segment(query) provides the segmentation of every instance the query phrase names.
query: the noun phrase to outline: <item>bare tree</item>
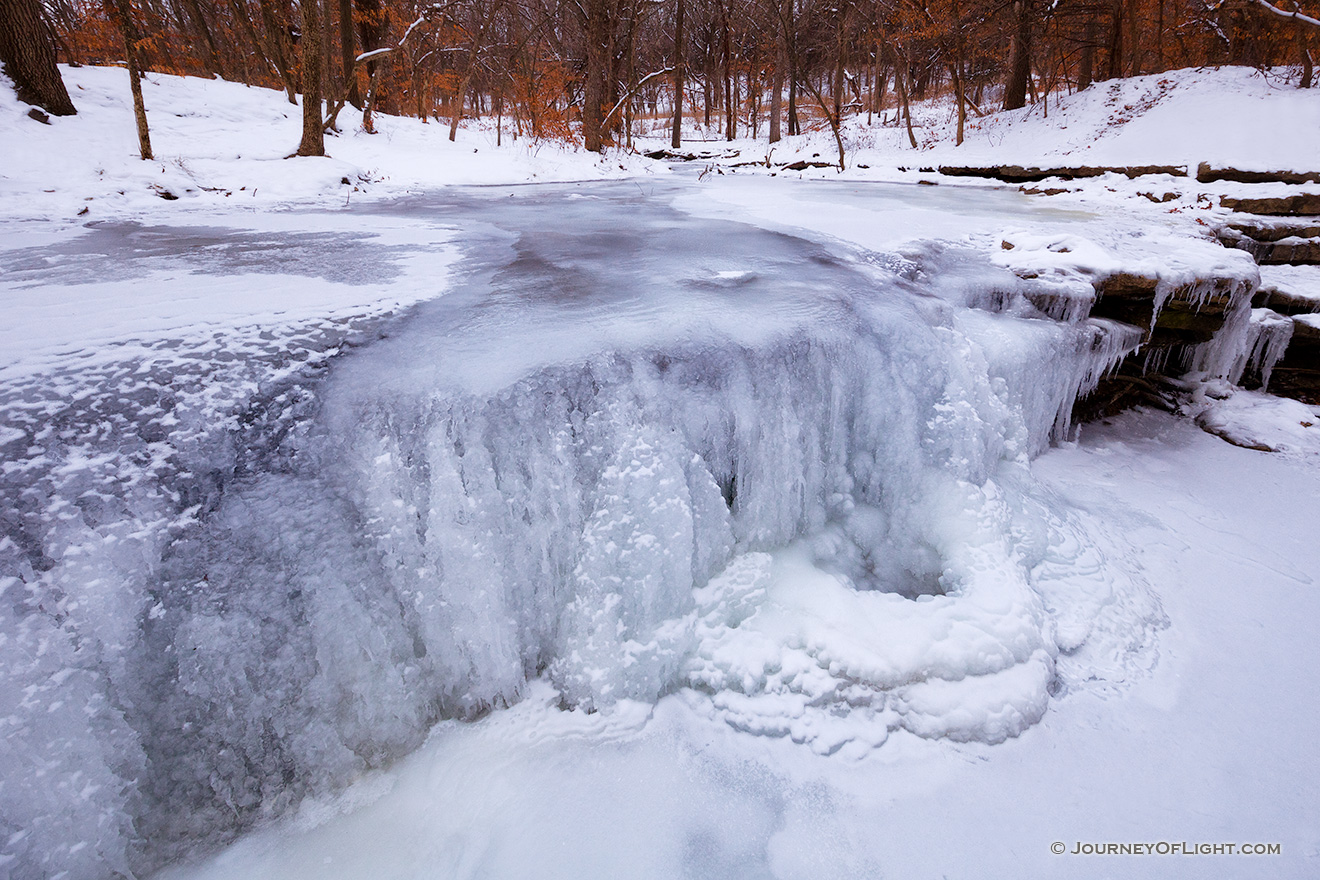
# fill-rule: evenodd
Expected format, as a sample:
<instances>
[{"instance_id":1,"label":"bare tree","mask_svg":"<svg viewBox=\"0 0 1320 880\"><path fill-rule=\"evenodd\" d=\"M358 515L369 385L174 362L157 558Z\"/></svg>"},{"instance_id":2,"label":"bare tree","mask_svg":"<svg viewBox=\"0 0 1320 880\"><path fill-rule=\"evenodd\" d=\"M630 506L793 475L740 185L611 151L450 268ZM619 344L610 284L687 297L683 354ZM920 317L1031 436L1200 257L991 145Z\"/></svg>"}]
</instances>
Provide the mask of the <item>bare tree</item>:
<instances>
[{"instance_id":1,"label":"bare tree","mask_svg":"<svg viewBox=\"0 0 1320 880\"><path fill-rule=\"evenodd\" d=\"M124 41L126 62L129 75L140 154L143 160L153 159L144 101L141 88L141 71L138 50L140 39L130 0L109 0L107 7L119 30Z\"/></svg>"},{"instance_id":2,"label":"bare tree","mask_svg":"<svg viewBox=\"0 0 1320 880\"><path fill-rule=\"evenodd\" d=\"M455 140L470 86L477 71L479 58L484 49L496 17L501 5L499 0L487 0L484 14L480 14L475 33L470 26L461 28L468 37L467 65L458 88L448 137L451 142Z\"/></svg>"},{"instance_id":3,"label":"bare tree","mask_svg":"<svg viewBox=\"0 0 1320 880\"><path fill-rule=\"evenodd\" d=\"M684 16L684 0L677 0L674 45L673 114L671 140L671 148L678 149L681 145L681 134L685 69Z\"/></svg>"},{"instance_id":4,"label":"bare tree","mask_svg":"<svg viewBox=\"0 0 1320 880\"><path fill-rule=\"evenodd\" d=\"M586 71L582 109L582 127L585 149L599 153L604 146L603 112L609 51L607 43L610 26L609 15L609 0L586 0L583 4L586 66Z\"/></svg>"},{"instance_id":5,"label":"bare tree","mask_svg":"<svg viewBox=\"0 0 1320 880\"><path fill-rule=\"evenodd\" d=\"M1019 109L1025 105L1031 70L1031 34L1032 12L1028 0L1013 0L1013 23L1010 56L1005 87L1003 106L1005 110Z\"/></svg>"}]
</instances>

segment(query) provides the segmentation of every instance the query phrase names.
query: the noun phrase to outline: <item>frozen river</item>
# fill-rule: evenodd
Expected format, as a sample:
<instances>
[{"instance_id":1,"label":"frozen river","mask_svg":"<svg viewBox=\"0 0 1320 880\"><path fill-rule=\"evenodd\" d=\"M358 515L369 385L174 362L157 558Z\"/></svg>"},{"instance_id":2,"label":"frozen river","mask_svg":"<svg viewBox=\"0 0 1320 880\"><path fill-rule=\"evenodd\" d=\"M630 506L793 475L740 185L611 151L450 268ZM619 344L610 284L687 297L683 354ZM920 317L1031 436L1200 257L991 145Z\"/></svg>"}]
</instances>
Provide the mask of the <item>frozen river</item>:
<instances>
[{"instance_id":1,"label":"frozen river","mask_svg":"<svg viewBox=\"0 0 1320 880\"><path fill-rule=\"evenodd\" d=\"M1040 313L995 250L1065 254L1060 297L1095 237L1162 239L1138 223L1043 207L1010 190L678 181L457 190L345 211L14 229L0 255L0 289L15 318L0 334L4 533L0 540L3 855L15 876L138 874L264 826L215 859L170 874L212 877L836 877L1044 875L1060 866L1051 841L1155 840L1284 842L1284 857L1263 857L1273 876L1304 876L1316 865L1315 810L1294 780L1317 725L1278 646L1316 658L1288 607L1318 609L1299 526L1315 514L1316 467L1234 449L1170 419L1128 417L1081 445L1039 454L1071 433L1071 404L1137 341L1111 322ZM1232 491L1264 480L1290 485L1288 516L1272 517ZM1135 873L1204 875L1182 861L1138 863ZM1111 864L1072 857L1068 871L1101 877ZM1229 686L1241 724L1224 724L1217 697ZM1202 649L1214 641L1260 659L1239 662ZM1237 502L1245 519L1201 532ZM1226 608L1242 626L1206 630ZM1242 577L1264 598L1243 606ZM1262 663L1277 673L1248 687Z\"/></svg>"}]
</instances>

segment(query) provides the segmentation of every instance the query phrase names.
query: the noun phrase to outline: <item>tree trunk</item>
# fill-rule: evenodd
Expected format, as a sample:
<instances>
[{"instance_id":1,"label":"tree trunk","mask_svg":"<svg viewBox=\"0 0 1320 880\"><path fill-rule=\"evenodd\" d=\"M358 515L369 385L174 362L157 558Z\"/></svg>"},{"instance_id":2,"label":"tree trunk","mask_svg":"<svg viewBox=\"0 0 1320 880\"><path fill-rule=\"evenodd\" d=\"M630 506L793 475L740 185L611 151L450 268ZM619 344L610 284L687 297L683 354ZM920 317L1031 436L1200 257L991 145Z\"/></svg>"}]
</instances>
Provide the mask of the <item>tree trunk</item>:
<instances>
[{"instance_id":1,"label":"tree trunk","mask_svg":"<svg viewBox=\"0 0 1320 880\"><path fill-rule=\"evenodd\" d=\"M798 111L798 80L790 70L787 105L788 123L790 136L801 135L801 126Z\"/></svg>"},{"instance_id":2,"label":"tree trunk","mask_svg":"<svg viewBox=\"0 0 1320 880\"><path fill-rule=\"evenodd\" d=\"M394 109L394 100L384 73L390 62L390 54L370 58L366 63L367 73L371 95L370 101L363 100L364 131L373 132L370 121L374 112L392 113ZM388 29L388 18L380 0L354 0L358 12L356 19L361 48L364 53L384 48Z\"/></svg>"},{"instance_id":3,"label":"tree trunk","mask_svg":"<svg viewBox=\"0 0 1320 880\"><path fill-rule=\"evenodd\" d=\"M885 110L885 102L889 73L887 66L882 63L880 46L876 47L876 68L874 92L873 91L874 113L883 117Z\"/></svg>"},{"instance_id":4,"label":"tree trunk","mask_svg":"<svg viewBox=\"0 0 1320 880\"><path fill-rule=\"evenodd\" d=\"M386 26L386 19L379 0L355 0L358 12L357 21L359 39L364 53L383 48ZM366 63L368 85L362 106L362 129L368 133L374 133L374 114L378 106L388 107L388 102L381 100L383 69L388 62L388 55L370 58Z\"/></svg>"},{"instance_id":5,"label":"tree trunk","mask_svg":"<svg viewBox=\"0 0 1320 880\"><path fill-rule=\"evenodd\" d=\"M801 135L801 129L797 105L798 84L800 67L797 50L796 33L793 18L793 0L784 0L781 19L785 30L785 44L787 57L788 93L788 127L790 136Z\"/></svg>"},{"instance_id":6,"label":"tree trunk","mask_svg":"<svg viewBox=\"0 0 1320 880\"><path fill-rule=\"evenodd\" d=\"M842 45L837 46L836 61L832 85L832 108L835 117L841 119L845 86L844 55ZM840 32L840 43L842 43L842 26Z\"/></svg>"},{"instance_id":7,"label":"tree trunk","mask_svg":"<svg viewBox=\"0 0 1320 880\"><path fill-rule=\"evenodd\" d=\"M838 152L838 167L840 172L845 171L845 149L841 135L841 115L833 109L833 96L827 101L825 89L829 83L828 76L822 76L820 86L811 77L807 75L802 82L808 90L825 116L833 134ZM838 41L837 49L840 53L843 42L844 17L840 16L839 20Z\"/></svg>"},{"instance_id":8,"label":"tree trunk","mask_svg":"<svg viewBox=\"0 0 1320 880\"><path fill-rule=\"evenodd\" d=\"M954 0L952 7L954 21L956 50L953 71L953 76L957 105L957 115L956 146L960 146L964 142L967 108L965 86L965 53L963 32L959 0Z\"/></svg>"},{"instance_id":9,"label":"tree trunk","mask_svg":"<svg viewBox=\"0 0 1320 880\"><path fill-rule=\"evenodd\" d=\"M966 97L961 69L963 63L961 57L955 62L954 77L954 82L957 104L957 125L955 146L960 146L965 138L965 126L967 115Z\"/></svg>"},{"instance_id":10,"label":"tree trunk","mask_svg":"<svg viewBox=\"0 0 1320 880\"><path fill-rule=\"evenodd\" d=\"M582 111L582 125L585 148L589 151L601 152L604 142L602 105L605 98L605 78L609 60L607 56L607 19L606 0L587 0L586 13L587 68Z\"/></svg>"},{"instance_id":11,"label":"tree trunk","mask_svg":"<svg viewBox=\"0 0 1320 880\"><path fill-rule=\"evenodd\" d=\"M1015 0L1013 7L1014 11L1014 28L1012 37L1008 77L1006 82L1003 109L1008 110L1018 109L1025 106L1030 72L1030 13L1027 0Z\"/></svg>"},{"instance_id":12,"label":"tree trunk","mask_svg":"<svg viewBox=\"0 0 1320 880\"><path fill-rule=\"evenodd\" d=\"M1082 30L1082 44L1079 58L1077 87L1079 91L1086 89L1092 84L1094 72L1094 54L1096 34L1096 22L1089 12Z\"/></svg>"},{"instance_id":13,"label":"tree trunk","mask_svg":"<svg viewBox=\"0 0 1320 880\"><path fill-rule=\"evenodd\" d=\"M1108 46L1109 55L1107 66L1106 79L1114 79L1122 76L1123 35L1124 13L1122 0L1114 0L1111 4L1111 27Z\"/></svg>"},{"instance_id":14,"label":"tree trunk","mask_svg":"<svg viewBox=\"0 0 1320 880\"><path fill-rule=\"evenodd\" d=\"M758 137L761 108L762 103L760 90L762 86L759 74L761 70L757 67L750 67L747 74L747 98L749 105L750 128L751 126L750 136L753 140Z\"/></svg>"},{"instance_id":15,"label":"tree trunk","mask_svg":"<svg viewBox=\"0 0 1320 880\"><path fill-rule=\"evenodd\" d=\"M1312 87L1313 77L1313 64L1309 49L1309 29L1299 21L1295 26L1300 55L1302 70L1299 88L1306 89Z\"/></svg>"},{"instance_id":16,"label":"tree trunk","mask_svg":"<svg viewBox=\"0 0 1320 880\"><path fill-rule=\"evenodd\" d=\"M1164 39L1165 29L1164 0L1156 0L1157 8L1156 49L1156 72L1161 72L1165 70L1164 59Z\"/></svg>"},{"instance_id":17,"label":"tree trunk","mask_svg":"<svg viewBox=\"0 0 1320 880\"><path fill-rule=\"evenodd\" d=\"M300 52L302 69L303 129L301 142L296 152L297 156L324 156L324 121L322 105L323 92L322 83L322 31L321 0L301 0L302 30L300 41Z\"/></svg>"},{"instance_id":18,"label":"tree trunk","mask_svg":"<svg viewBox=\"0 0 1320 880\"><path fill-rule=\"evenodd\" d=\"M337 6L336 0L320 0L319 8L321 28L321 90L325 108L330 109L347 85L340 80L334 45L333 11Z\"/></svg>"},{"instance_id":19,"label":"tree trunk","mask_svg":"<svg viewBox=\"0 0 1320 880\"><path fill-rule=\"evenodd\" d=\"M488 10L469 48L467 68L461 81L456 100L456 108L451 120L448 138L451 142L455 142L457 132L463 113L463 109L472 80L477 68L477 59L485 47L486 39L499 7L497 0L489 0Z\"/></svg>"},{"instance_id":20,"label":"tree trunk","mask_svg":"<svg viewBox=\"0 0 1320 880\"><path fill-rule=\"evenodd\" d=\"M368 61L368 80L367 91L363 101L362 114L362 130L369 134L374 134L374 111L378 74L378 69L373 69Z\"/></svg>"},{"instance_id":21,"label":"tree trunk","mask_svg":"<svg viewBox=\"0 0 1320 880\"><path fill-rule=\"evenodd\" d=\"M353 0L338 0L338 7L340 31L340 43L342 74L346 90L345 94L347 102L356 108L361 108L362 102L357 80L356 69L355 35L353 24Z\"/></svg>"},{"instance_id":22,"label":"tree trunk","mask_svg":"<svg viewBox=\"0 0 1320 880\"><path fill-rule=\"evenodd\" d=\"M617 100L622 102L623 110L622 116L623 124L623 144L626 149L632 150L634 116L636 97L637 81L635 43L633 36L634 32L630 27L630 35L626 53L627 87L623 96Z\"/></svg>"},{"instance_id":23,"label":"tree trunk","mask_svg":"<svg viewBox=\"0 0 1320 880\"><path fill-rule=\"evenodd\" d=\"M708 69L703 79L703 124L704 128L709 129L711 122L711 107L712 103L711 82Z\"/></svg>"},{"instance_id":24,"label":"tree trunk","mask_svg":"<svg viewBox=\"0 0 1320 880\"><path fill-rule=\"evenodd\" d=\"M910 89L911 72L910 47L907 47L902 65L902 70L898 70L899 60L896 52L895 57L896 67L895 80L899 93L900 107L905 123L910 145L915 150L918 146L911 119L908 94Z\"/></svg>"},{"instance_id":25,"label":"tree trunk","mask_svg":"<svg viewBox=\"0 0 1320 880\"><path fill-rule=\"evenodd\" d=\"M867 78L866 89L866 96L865 100L867 112L867 126L871 127L875 102L875 98L878 75L878 63L873 57L871 62L866 65L866 74Z\"/></svg>"},{"instance_id":26,"label":"tree trunk","mask_svg":"<svg viewBox=\"0 0 1320 880\"><path fill-rule=\"evenodd\" d=\"M726 4L722 1L719 5L720 24L722 35L722 57L723 65L722 74L723 80L726 141L733 141L736 136L736 124L737 102L732 74L731 31Z\"/></svg>"},{"instance_id":27,"label":"tree trunk","mask_svg":"<svg viewBox=\"0 0 1320 880\"><path fill-rule=\"evenodd\" d=\"M635 118L635 104L639 87L636 65L636 18L635 13L630 18L626 53L627 81L627 89L624 95L619 100L623 102L624 108L623 118L624 124L624 142L626 149L633 150L633 130Z\"/></svg>"},{"instance_id":28,"label":"tree trunk","mask_svg":"<svg viewBox=\"0 0 1320 880\"><path fill-rule=\"evenodd\" d=\"M137 47L140 38L134 21L130 0L115 0L109 9L125 43L125 57L130 80L130 88L133 100L140 155L143 160L151 160L153 156L145 108L141 88L141 78Z\"/></svg>"},{"instance_id":29,"label":"tree trunk","mask_svg":"<svg viewBox=\"0 0 1320 880\"><path fill-rule=\"evenodd\" d=\"M6 74L14 83L16 93L20 101L41 107L51 114L59 116L73 115L77 112L64 85L57 66L53 34L44 18L40 0L0 0L0 60Z\"/></svg>"},{"instance_id":30,"label":"tree trunk","mask_svg":"<svg viewBox=\"0 0 1320 880\"><path fill-rule=\"evenodd\" d=\"M684 42L684 0L677 0L674 46L675 59L674 64L674 101L671 140L671 148L678 149L681 145L681 134L685 67Z\"/></svg>"},{"instance_id":31,"label":"tree trunk","mask_svg":"<svg viewBox=\"0 0 1320 880\"><path fill-rule=\"evenodd\" d=\"M339 0L335 4L340 38L347 37L347 49L341 38L339 60L335 59L335 31L330 18L331 0L326 0L323 9L323 93L327 113L323 128L328 131L339 131L338 116L350 101L350 90L356 89L356 62L353 53L352 0ZM416 107L419 118L426 123L423 100L424 89L419 88Z\"/></svg>"},{"instance_id":32,"label":"tree trunk","mask_svg":"<svg viewBox=\"0 0 1320 880\"><path fill-rule=\"evenodd\" d=\"M782 54L776 61L771 80L771 90L769 116L769 126L768 143L773 144L779 142L781 137L782 95L784 81Z\"/></svg>"}]
</instances>

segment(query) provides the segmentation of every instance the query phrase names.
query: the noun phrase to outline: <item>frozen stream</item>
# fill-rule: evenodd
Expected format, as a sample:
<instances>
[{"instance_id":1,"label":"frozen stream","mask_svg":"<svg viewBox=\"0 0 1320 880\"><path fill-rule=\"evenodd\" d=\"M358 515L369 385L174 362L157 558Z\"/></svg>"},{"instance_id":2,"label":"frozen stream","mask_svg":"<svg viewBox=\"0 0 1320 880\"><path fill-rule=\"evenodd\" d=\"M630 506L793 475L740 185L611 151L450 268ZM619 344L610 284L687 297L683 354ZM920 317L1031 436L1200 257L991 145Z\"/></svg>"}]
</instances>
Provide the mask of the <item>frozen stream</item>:
<instances>
[{"instance_id":1,"label":"frozen stream","mask_svg":"<svg viewBox=\"0 0 1320 880\"><path fill-rule=\"evenodd\" d=\"M252 838L202 871L220 876L477 877L880 876L886 860L847 812L849 768L913 767L937 754L986 759L1065 699L1119 700L1155 666L1164 613L1129 545L1032 471L1030 459L1068 431L1072 401L1136 343L1131 333L1101 320L1055 321L1036 311L973 244L1011 220L1028 229L1085 228L1094 217L1029 207L1015 192L932 194L908 186L837 192L825 201L841 215L884 217L860 241L790 234L794 218L707 197L690 181L456 191L342 214L248 218L250 227L105 225L62 235L39 233L0 254L5 289L44 291L55 303L103 296L117 308L47 330L2 376L5 528L1 543L1 858L15 877L142 872L296 811L295 826ZM115 299L115 284L175 292L189 303L162 320L160 302ZM727 219L741 209L761 217L759 227Z\"/></svg>"}]
</instances>

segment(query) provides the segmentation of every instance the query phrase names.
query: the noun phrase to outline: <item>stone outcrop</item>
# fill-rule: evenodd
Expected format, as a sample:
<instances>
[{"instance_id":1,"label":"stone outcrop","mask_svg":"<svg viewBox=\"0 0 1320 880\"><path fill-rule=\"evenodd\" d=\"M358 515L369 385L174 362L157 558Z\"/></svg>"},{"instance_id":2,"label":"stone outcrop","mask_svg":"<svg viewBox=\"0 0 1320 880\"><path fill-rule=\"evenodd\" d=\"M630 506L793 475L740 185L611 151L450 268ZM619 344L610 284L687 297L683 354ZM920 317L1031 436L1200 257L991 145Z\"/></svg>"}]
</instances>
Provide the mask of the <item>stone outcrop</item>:
<instances>
[{"instance_id":1,"label":"stone outcrop","mask_svg":"<svg viewBox=\"0 0 1320 880\"><path fill-rule=\"evenodd\" d=\"M1272 216L1299 216L1320 214L1320 192L1305 192L1279 196L1240 197L1224 196L1220 198L1220 206L1242 213Z\"/></svg>"},{"instance_id":2,"label":"stone outcrop","mask_svg":"<svg viewBox=\"0 0 1320 880\"><path fill-rule=\"evenodd\" d=\"M1145 351L1208 342L1222 328L1235 296L1241 293L1237 284L1231 279L1208 279L1196 286L1177 288L1162 297L1158 278L1130 273L1118 273L1096 282L1097 300L1090 312L1091 316L1107 318L1143 328L1146 334L1143 344Z\"/></svg>"},{"instance_id":3,"label":"stone outcrop","mask_svg":"<svg viewBox=\"0 0 1320 880\"><path fill-rule=\"evenodd\" d=\"M1184 166L1073 166L1044 168L1013 165L981 166L946 166L937 167L940 174L957 177L979 177L1013 183L1039 182L1051 178L1068 180L1098 177L1108 173L1120 174L1130 178L1149 175L1163 174L1178 177L1188 177L1188 169Z\"/></svg>"},{"instance_id":4,"label":"stone outcrop","mask_svg":"<svg viewBox=\"0 0 1320 880\"><path fill-rule=\"evenodd\" d=\"M1231 221L1220 231L1219 238L1224 245L1245 250L1252 254L1257 263L1263 265L1320 265L1320 217L1288 217L1284 218L1246 217Z\"/></svg>"},{"instance_id":5,"label":"stone outcrop","mask_svg":"<svg viewBox=\"0 0 1320 880\"><path fill-rule=\"evenodd\" d=\"M1320 296L1306 296L1283 287L1263 282L1253 296L1252 304L1254 308L1268 308L1282 315L1291 316L1313 313L1320 310Z\"/></svg>"},{"instance_id":6,"label":"stone outcrop","mask_svg":"<svg viewBox=\"0 0 1320 880\"><path fill-rule=\"evenodd\" d=\"M1299 266L1320 265L1320 192L1304 190L1287 194L1265 194L1221 197L1220 205L1236 212L1217 233L1222 244L1249 252L1260 266ZM1281 357L1274 365L1268 381L1270 392L1312 403L1320 403L1320 320L1314 314L1320 306L1320 289L1313 289L1307 274L1277 276L1274 284L1264 271L1261 285L1253 296L1252 307L1276 313L1265 317L1274 322L1291 320L1291 330ZM1253 185L1266 184L1291 186L1320 183L1320 172L1280 171L1265 172L1213 167L1201 162L1197 174L1198 182L1227 181ZM1250 385L1250 374L1243 379Z\"/></svg>"},{"instance_id":7,"label":"stone outcrop","mask_svg":"<svg viewBox=\"0 0 1320 880\"><path fill-rule=\"evenodd\" d=\"M1320 404L1320 321L1303 316L1293 318L1294 325L1292 337L1282 358L1274 367L1269 388L1271 393L1294 398L1309 404Z\"/></svg>"},{"instance_id":8,"label":"stone outcrop","mask_svg":"<svg viewBox=\"0 0 1320 880\"><path fill-rule=\"evenodd\" d=\"M1320 237L1320 217L1291 217L1281 218L1244 215L1233 219L1227 223L1221 236L1225 235L1249 238L1258 242L1277 242L1287 238L1305 238Z\"/></svg>"},{"instance_id":9,"label":"stone outcrop","mask_svg":"<svg viewBox=\"0 0 1320 880\"><path fill-rule=\"evenodd\" d=\"M1079 421L1109 416L1138 404L1174 411L1188 388L1186 384L1163 374L1166 367L1190 360L1195 347L1211 342L1225 328L1230 318L1241 321L1250 291L1238 277L1209 277L1171 289L1156 276L1122 271L1095 281L1096 300L1088 315L1122 322L1143 330L1141 349L1126 357L1113 373L1101 380L1092 393L1075 405L1074 418Z\"/></svg>"},{"instance_id":10,"label":"stone outcrop","mask_svg":"<svg viewBox=\"0 0 1320 880\"><path fill-rule=\"evenodd\" d=\"M1244 183L1278 183L1293 184L1320 183L1320 171L1301 172L1297 171L1253 171L1224 167L1215 167L1203 161L1198 167L1196 178L1201 183L1224 181Z\"/></svg>"}]
</instances>

